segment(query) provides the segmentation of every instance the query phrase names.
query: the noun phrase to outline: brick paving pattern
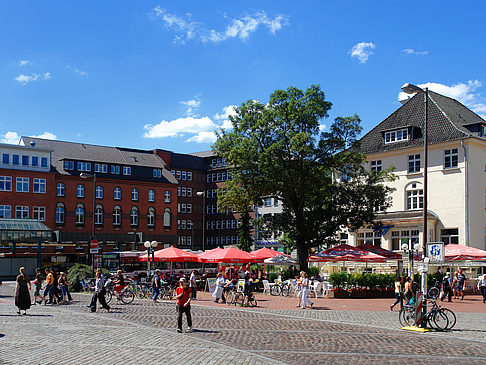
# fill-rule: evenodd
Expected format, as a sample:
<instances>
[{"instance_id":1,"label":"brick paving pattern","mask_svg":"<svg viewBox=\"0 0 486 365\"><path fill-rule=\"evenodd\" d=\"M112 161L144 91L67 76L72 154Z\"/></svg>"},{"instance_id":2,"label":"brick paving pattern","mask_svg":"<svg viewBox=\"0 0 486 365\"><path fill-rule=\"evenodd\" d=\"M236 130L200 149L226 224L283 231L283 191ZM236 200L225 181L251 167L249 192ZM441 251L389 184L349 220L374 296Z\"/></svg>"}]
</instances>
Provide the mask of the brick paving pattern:
<instances>
[{"instance_id":1,"label":"brick paving pattern","mask_svg":"<svg viewBox=\"0 0 486 365\"><path fill-rule=\"evenodd\" d=\"M314 364L325 363L348 364L423 362L430 364L486 364L486 313L458 313L457 330L451 332L422 334L398 330L397 312L365 310L297 310L294 298L277 298L285 301L280 310L268 305L272 298L258 294L264 308L242 308L213 303L208 295L201 295L192 307L195 332L180 334L175 332L175 301L157 303L147 300L136 300L131 305L113 304L110 314L102 310L92 314L87 307L90 295L74 294L75 301L67 306L32 306L28 316L17 316L12 297L13 287L6 282L0 289L0 364L79 364L83 363L124 364ZM339 303L326 301L328 307Z\"/></svg>"}]
</instances>

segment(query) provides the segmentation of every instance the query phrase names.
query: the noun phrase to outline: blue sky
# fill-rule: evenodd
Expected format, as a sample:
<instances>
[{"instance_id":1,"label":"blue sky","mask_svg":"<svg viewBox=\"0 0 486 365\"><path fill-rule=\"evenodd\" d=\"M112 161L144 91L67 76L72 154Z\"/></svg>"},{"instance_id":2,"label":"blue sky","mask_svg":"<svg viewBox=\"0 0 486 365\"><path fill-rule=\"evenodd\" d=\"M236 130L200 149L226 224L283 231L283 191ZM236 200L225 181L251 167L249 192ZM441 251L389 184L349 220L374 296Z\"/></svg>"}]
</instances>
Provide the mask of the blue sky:
<instances>
[{"instance_id":1,"label":"blue sky","mask_svg":"<svg viewBox=\"0 0 486 365\"><path fill-rule=\"evenodd\" d=\"M321 123L328 126L335 117L359 114L365 133L400 106L398 99L401 85L406 82L429 86L433 90L457 99L484 117L486 113L486 33L483 28L486 2L429 1L256 1L18 1L0 1L0 142L17 143L20 135L39 136L68 141L146 149L161 148L183 153L208 150L214 138L213 130L228 123L226 117L232 107L252 98L265 102L272 91L293 86L304 89L312 84L319 84L333 105L329 118Z\"/></svg>"}]
</instances>

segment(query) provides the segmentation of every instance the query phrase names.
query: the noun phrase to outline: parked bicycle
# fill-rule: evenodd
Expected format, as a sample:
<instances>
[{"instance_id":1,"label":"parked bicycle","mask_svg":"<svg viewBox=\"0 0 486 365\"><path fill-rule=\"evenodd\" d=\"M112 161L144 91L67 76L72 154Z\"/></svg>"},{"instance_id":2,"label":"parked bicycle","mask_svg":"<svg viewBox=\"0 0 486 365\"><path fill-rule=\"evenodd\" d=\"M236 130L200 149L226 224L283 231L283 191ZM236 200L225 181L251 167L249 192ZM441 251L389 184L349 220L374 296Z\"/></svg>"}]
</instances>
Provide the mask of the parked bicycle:
<instances>
[{"instance_id":1,"label":"parked bicycle","mask_svg":"<svg viewBox=\"0 0 486 365\"><path fill-rule=\"evenodd\" d=\"M243 294L238 297L238 301L241 307L242 306L247 306L256 307L257 305L257 301L253 293L254 292L248 291L247 292L241 293L239 294Z\"/></svg>"},{"instance_id":2,"label":"parked bicycle","mask_svg":"<svg viewBox=\"0 0 486 365\"><path fill-rule=\"evenodd\" d=\"M435 280L433 286L429 289L427 294L428 298L435 299L436 299L439 297L441 289L441 281L437 280Z\"/></svg>"},{"instance_id":3,"label":"parked bicycle","mask_svg":"<svg viewBox=\"0 0 486 365\"><path fill-rule=\"evenodd\" d=\"M456 315L449 309L440 307L435 300L430 301L432 304L430 308L426 313L422 319L422 320L426 327L432 328L440 331L451 330L455 326L456 322ZM410 326L415 325L416 321L416 309L414 305L404 305L399 314L399 321L402 326Z\"/></svg>"},{"instance_id":4,"label":"parked bicycle","mask_svg":"<svg viewBox=\"0 0 486 365\"><path fill-rule=\"evenodd\" d=\"M289 284L285 282L281 283L276 283L270 286L270 294L276 296L278 295L287 296L290 294L291 288Z\"/></svg>"}]
</instances>

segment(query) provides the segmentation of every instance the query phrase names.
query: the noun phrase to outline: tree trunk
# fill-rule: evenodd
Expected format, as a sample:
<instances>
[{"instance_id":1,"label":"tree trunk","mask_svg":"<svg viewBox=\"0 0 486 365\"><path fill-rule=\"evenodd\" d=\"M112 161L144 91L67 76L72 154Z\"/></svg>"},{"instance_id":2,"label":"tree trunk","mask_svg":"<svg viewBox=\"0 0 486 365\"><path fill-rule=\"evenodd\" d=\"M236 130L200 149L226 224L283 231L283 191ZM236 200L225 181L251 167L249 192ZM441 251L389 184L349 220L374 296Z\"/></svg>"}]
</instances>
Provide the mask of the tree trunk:
<instances>
[{"instance_id":1,"label":"tree trunk","mask_svg":"<svg viewBox=\"0 0 486 365\"><path fill-rule=\"evenodd\" d=\"M297 248L297 252L300 268L303 271L308 272L308 256L309 258L308 249L306 243L300 240L299 239L296 243Z\"/></svg>"}]
</instances>

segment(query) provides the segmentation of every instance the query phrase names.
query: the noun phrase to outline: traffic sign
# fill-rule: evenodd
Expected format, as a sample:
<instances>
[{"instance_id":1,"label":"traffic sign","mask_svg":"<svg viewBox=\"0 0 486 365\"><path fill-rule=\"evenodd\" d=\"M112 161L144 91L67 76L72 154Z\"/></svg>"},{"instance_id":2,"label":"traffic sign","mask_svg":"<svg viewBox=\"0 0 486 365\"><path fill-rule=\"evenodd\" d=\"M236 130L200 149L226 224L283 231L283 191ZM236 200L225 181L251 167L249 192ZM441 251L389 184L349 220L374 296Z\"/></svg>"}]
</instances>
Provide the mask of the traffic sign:
<instances>
[{"instance_id":1,"label":"traffic sign","mask_svg":"<svg viewBox=\"0 0 486 365\"><path fill-rule=\"evenodd\" d=\"M92 240L90 243L90 248L93 249L97 249L98 247L98 241L96 240Z\"/></svg>"},{"instance_id":2,"label":"traffic sign","mask_svg":"<svg viewBox=\"0 0 486 365\"><path fill-rule=\"evenodd\" d=\"M91 254L95 254L99 252L99 249L97 248L91 248L90 251Z\"/></svg>"},{"instance_id":3,"label":"traffic sign","mask_svg":"<svg viewBox=\"0 0 486 365\"><path fill-rule=\"evenodd\" d=\"M431 263L443 263L445 258L445 252L444 243L442 242L429 242L427 245L427 256L430 260Z\"/></svg>"}]
</instances>

